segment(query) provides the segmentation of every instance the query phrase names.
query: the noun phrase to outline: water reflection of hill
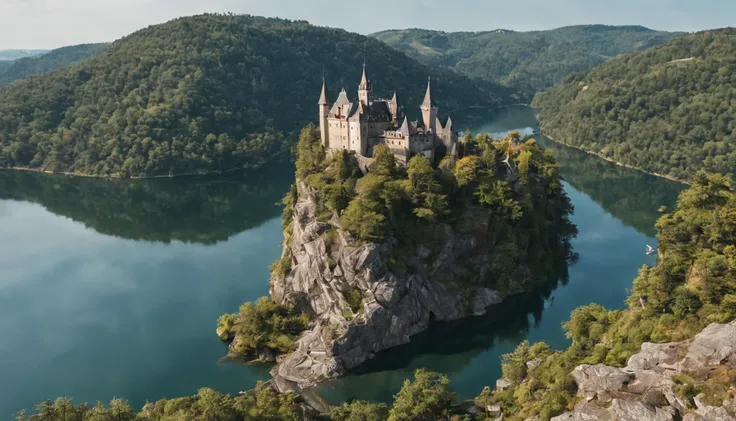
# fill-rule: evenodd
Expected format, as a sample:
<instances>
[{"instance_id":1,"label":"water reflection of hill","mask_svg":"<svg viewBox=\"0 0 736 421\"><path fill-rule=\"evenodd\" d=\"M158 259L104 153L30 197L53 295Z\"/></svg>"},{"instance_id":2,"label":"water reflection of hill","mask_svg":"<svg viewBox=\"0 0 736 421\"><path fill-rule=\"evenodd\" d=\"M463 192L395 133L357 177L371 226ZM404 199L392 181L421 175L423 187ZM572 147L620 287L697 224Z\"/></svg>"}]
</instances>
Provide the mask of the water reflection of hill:
<instances>
[{"instance_id":1,"label":"water reflection of hill","mask_svg":"<svg viewBox=\"0 0 736 421\"><path fill-rule=\"evenodd\" d=\"M293 178L293 167L283 162L260 170L236 175L191 177L148 180L106 180L13 171L0 171L0 198L38 203L53 213L73 219L103 234L137 240L168 242L173 240L209 244L228 239L232 235L245 231L279 215L280 210L275 204L282 198Z\"/></svg>"},{"instance_id":2,"label":"water reflection of hill","mask_svg":"<svg viewBox=\"0 0 736 421\"><path fill-rule=\"evenodd\" d=\"M586 153L548 140L537 135L540 144L553 151L564 179L574 187L588 195L603 208L625 224L650 237L654 237L656 233L654 225L660 214L657 210L662 206L674 207L678 193L686 187L682 184L616 165Z\"/></svg>"},{"instance_id":3,"label":"water reflection of hill","mask_svg":"<svg viewBox=\"0 0 736 421\"><path fill-rule=\"evenodd\" d=\"M534 135L541 145L553 151L561 168L562 175L573 187L589 196L607 211L627 225L650 237L655 236L654 224L660 215L657 211L660 206L673 206L679 193L685 186L675 182L616 165L589 154L551 141L540 135ZM518 129L523 135L539 131L539 126L533 107L509 107L495 110L472 109L459 114L457 126L462 128L469 127L475 132L488 132L499 134Z\"/></svg>"},{"instance_id":4,"label":"water reflection of hill","mask_svg":"<svg viewBox=\"0 0 736 421\"><path fill-rule=\"evenodd\" d=\"M410 343L381 352L371 360L358 367L345 378L317 389L329 401L335 403L353 399L368 399L389 402L402 386L404 380L411 377L416 368L426 368L451 375L464 371L470 362L481 354L503 344L508 345L495 350L500 355L511 350L526 337L530 328L540 324L546 304L559 284L567 284L567 266L560 268L558 275L552 278L537 291L509 298L500 304L489 308L487 314L479 317L470 317L455 321L432 324L427 330L412 337ZM494 358L492 364L482 374L485 378L500 377L500 360Z\"/></svg>"}]
</instances>

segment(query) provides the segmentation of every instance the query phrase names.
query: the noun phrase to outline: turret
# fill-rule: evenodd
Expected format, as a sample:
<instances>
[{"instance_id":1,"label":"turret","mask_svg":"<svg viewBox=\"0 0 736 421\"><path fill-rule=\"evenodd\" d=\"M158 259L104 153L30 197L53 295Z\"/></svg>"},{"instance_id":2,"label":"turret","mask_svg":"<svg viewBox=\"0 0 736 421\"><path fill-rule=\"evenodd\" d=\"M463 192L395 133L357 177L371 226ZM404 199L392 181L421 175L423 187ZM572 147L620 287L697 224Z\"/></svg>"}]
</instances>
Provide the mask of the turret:
<instances>
[{"instance_id":1,"label":"turret","mask_svg":"<svg viewBox=\"0 0 736 421\"><path fill-rule=\"evenodd\" d=\"M327 90L326 85L324 78L323 77L323 81L321 93L318 103L319 108L320 128L321 140L326 150L330 148L329 141L328 122L327 120L330 107L329 103Z\"/></svg>"},{"instance_id":2,"label":"turret","mask_svg":"<svg viewBox=\"0 0 736 421\"><path fill-rule=\"evenodd\" d=\"M396 90L394 90L393 96L389 105L391 114L392 116L392 121L395 126L398 123L399 115L398 116L399 108L397 94Z\"/></svg>"},{"instance_id":3,"label":"turret","mask_svg":"<svg viewBox=\"0 0 736 421\"><path fill-rule=\"evenodd\" d=\"M420 107L422 112L423 122L426 129L436 133L436 121L438 110L434 105L432 100L431 89L431 81L428 77L428 83L426 92L424 100Z\"/></svg>"},{"instance_id":4,"label":"turret","mask_svg":"<svg viewBox=\"0 0 736 421\"><path fill-rule=\"evenodd\" d=\"M358 98L361 103L365 105L370 105L370 94L371 86L370 82L367 77L365 62L363 65L363 71L361 81L358 88Z\"/></svg>"}]
</instances>

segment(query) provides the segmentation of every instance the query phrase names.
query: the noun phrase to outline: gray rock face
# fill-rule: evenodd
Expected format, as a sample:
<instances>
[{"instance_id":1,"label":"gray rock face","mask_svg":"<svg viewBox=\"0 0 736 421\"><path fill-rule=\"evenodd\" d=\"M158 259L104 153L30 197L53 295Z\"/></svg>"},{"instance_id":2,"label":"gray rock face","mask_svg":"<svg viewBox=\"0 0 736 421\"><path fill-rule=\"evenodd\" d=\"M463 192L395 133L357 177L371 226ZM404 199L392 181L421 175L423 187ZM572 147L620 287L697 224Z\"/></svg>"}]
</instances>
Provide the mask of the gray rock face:
<instances>
[{"instance_id":1,"label":"gray rock face","mask_svg":"<svg viewBox=\"0 0 736 421\"><path fill-rule=\"evenodd\" d=\"M345 371L362 363L379 351L410 342L410 337L426 329L431 321L453 320L473 314L484 314L488 306L501 302L502 296L497 292L482 287L465 292L448 281L439 281L438 274L449 275L457 262L470 263L482 273L490 267L488 253L478 252L477 233L459 234L452 232L449 226L438 225L437 230L444 230L446 241L440 245L424 245L417 247L416 253L404 261L408 270L397 273L388 267L394 255L395 240L389 239L380 243L359 243L340 227L336 217L329 224L316 220L316 194L300 181L298 199L294 207L293 227L288 233L282 255L291 259L291 269L283 278L275 274L271 280L271 295L276 302L312 314L315 320L312 326L297 339L295 352L284 359L272 372L305 388L324 380L342 375ZM362 297L359 309L352 308L346 299L346 293L358 290Z\"/></svg>"},{"instance_id":2,"label":"gray rock face","mask_svg":"<svg viewBox=\"0 0 736 421\"><path fill-rule=\"evenodd\" d=\"M631 420L650 421L736 421L736 400L725 401L722 406L710 406L704 403L701 394L694 399L695 407L691 408L677 396L677 387L671 376L685 372L690 373L703 369L734 368L736 357L736 321L729 324L712 324L691 340L678 343L658 344L644 343L640 352L630 358L626 367L621 369L604 365L582 365L575 368L572 375L578 386L578 394L582 399L573 410L551 419L555 421L627 421Z\"/></svg>"},{"instance_id":3,"label":"gray rock face","mask_svg":"<svg viewBox=\"0 0 736 421\"><path fill-rule=\"evenodd\" d=\"M496 391L499 392L504 391L508 389L514 385L514 384L510 379L503 377L496 381Z\"/></svg>"},{"instance_id":4,"label":"gray rock face","mask_svg":"<svg viewBox=\"0 0 736 421\"><path fill-rule=\"evenodd\" d=\"M610 393L620 391L628 384L631 379L631 375L620 369L599 364L594 366L588 365L582 365L577 367L573 370L572 375L578 386L578 396L584 397L589 399L598 398L603 402L610 402Z\"/></svg>"},{"instance_id":5,"label":"gray rock face","mask_svg":"<svg viewBox=\"0 0 736 421\"><path fill-rule=\"evenodd\" d=\"M708 366L719 365L725 365L731 368L736 368L736 322L729 325L721 325L713 324L707 327L693 339L692 343L689 347L683 363L685 369L694 371Z\"/></svg>"}]
</instances>

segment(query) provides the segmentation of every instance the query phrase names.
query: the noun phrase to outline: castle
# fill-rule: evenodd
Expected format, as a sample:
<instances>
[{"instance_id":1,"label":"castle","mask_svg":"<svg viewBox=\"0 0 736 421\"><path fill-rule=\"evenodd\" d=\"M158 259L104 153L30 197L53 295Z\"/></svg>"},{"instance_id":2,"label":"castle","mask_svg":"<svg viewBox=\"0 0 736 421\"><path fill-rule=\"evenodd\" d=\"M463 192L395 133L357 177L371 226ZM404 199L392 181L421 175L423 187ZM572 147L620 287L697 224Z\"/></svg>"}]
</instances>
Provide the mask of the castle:
<instances>
[{"instance_id":1,"label":"castle","mask_svg":"<svg viewBox=\"0 0 736 421\"><path fill-rule=\"evenodd\" d=\"M451 117L443 125L438 116L438 108L433 104L430 80L428 84L424 100L420 107L422 115L422 120L410 122L398 102L395 90L392 99L372 99L371 94L371 84L367 77L364 64L361 81L358 87L358 97L356 101L350 101L344 87L333 104L329 102L326 84L324 80L318 104L319 110L321 140L326 150L346 150L351 151L363 157L372 157L374 146L381 144L386 145L393 153L399 165L405 166L412 155L423 154L432 162L447 154L456 154L458 135L453 129Z\"/></svg>"}]
</instances>

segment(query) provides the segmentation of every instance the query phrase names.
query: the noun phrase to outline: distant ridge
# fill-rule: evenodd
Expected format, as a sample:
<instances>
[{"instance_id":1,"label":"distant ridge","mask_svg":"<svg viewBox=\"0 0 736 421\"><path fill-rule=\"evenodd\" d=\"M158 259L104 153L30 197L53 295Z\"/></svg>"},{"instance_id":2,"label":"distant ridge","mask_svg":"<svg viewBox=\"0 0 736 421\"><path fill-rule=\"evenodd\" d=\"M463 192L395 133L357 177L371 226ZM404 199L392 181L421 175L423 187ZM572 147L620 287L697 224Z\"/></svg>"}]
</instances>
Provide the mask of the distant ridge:
<instances>
[{"instance_id":1,"label":"distant ridge","mask_svg":"<svg viewBox=\"0 0 736 421\"><path fill-rule=\"evenodd\" d=\"M51 50L39 50L41 49L34 50L12 49L7 49L5 50L0 50L0 61L11 61L26 57L31 57L41 55L49 52Z\"/></svg>"},{"instance_id":2,"label":"distant ridge","mask_svg":"<svg viewBox=\"0 0 736 421\"><path fill-rule=\"evenodd\" d=\"M541 31L520 32L503 29L475 32L447 32L422 29L390 30L371 34L376 38L430 66L449 68L468 76L504 84L521 91L522 99L530 100L535 93L559 83L564 77L571 73L589 70L611 57L661 44L684 34L656 31L640 26L579 25Z\"/></svg>"},{"instance_id":3,"label":"distant ridge","mask_svg":"<svg viewBox=\"0 0 736 421\"><path fill-rule=\"evenodd\" d=\"M261 165L289 151L297 131L308 123L318 121L317 103L323 75L327 78L328 91L335 94L343 87L355 89L364 59L374 80L373 94L386 97L396 88L405 96L398 98L410 114L418 111L430 75L441 109L448 110L471 105L492 107L512 103L512 90L494 83L475 81L447 70L429 68L374 39L339 29L318 27L302 22L233 15L199 15L145 28L113 43L98 55L51 73L18 81L0 91L0 166L109 177L160 176L220 171Z\"/></svg>"},{"instance_id":4,"label":"distant ridge","mask_svg":"<svg viewBox=\"0 0 736 421\"><path fill-rule=\"evenodd\" d=\"M13 61L5 71L0 73L0 85L10 83L28 76L41 74L50 72L69 65L99 53L109 45L108 43L101 43L99 44L84 44L59 48L39 55L21 58Z\"/></svg>"},{"instance_id":5,"label":"distant ridge","mask_svg":"<svg viewBox=\"0 0 736 421\"><path fill-rule=\"evenodd\" d=\"M663 45L609 60L586 74L572 74L558 86L536 96L533 105L539 108L542 131L557 140L621 164L678 180L689 181L700 168L736 178L736 132L733 119L736 111L736 28L700 32L675 39Z\"/></svg>"}]
</instances>

